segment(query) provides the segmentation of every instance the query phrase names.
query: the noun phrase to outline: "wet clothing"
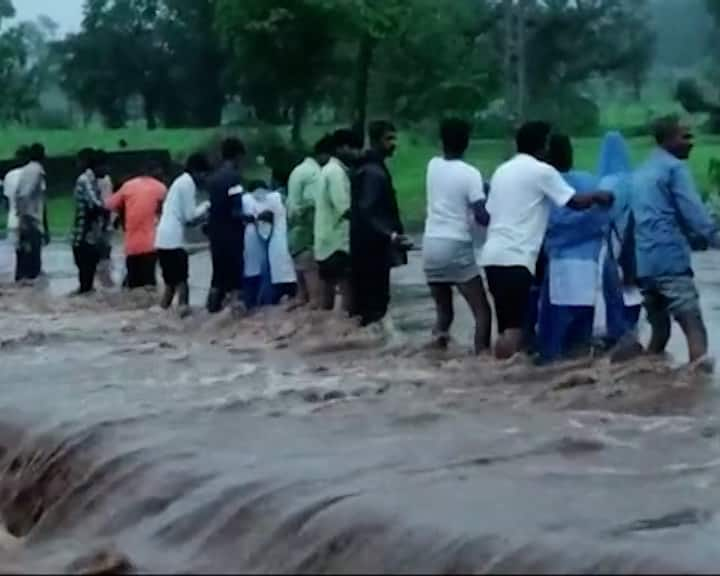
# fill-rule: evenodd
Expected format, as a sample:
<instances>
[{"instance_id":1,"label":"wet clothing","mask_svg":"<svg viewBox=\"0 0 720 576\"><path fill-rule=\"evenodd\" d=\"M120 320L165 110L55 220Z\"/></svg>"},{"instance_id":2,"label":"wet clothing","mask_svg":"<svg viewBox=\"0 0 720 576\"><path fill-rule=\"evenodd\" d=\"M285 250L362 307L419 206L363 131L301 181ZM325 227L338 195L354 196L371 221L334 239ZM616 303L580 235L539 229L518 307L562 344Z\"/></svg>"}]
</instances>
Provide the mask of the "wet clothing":
<instances>
[{"instance_id":1,"label":"wet clothing","mask_svg":"<svg viewBox=\"0 0 720 576\"><path fill-rule=\"evenodd\" d=\"M79 288L79 294L85 294L91 292L94 287L94 281L98 265L100 261L101 253L97 245L81 241L73 244L73 254L75 263L78 270Z\"/></svg>"},{"instance_id":2,"label":"wet clothing","mask_svg":"<svg viewBox=\"0 0 720 576\"><path fill-rule=\"evenodd\" d=\"M156 233L155 246L157 250L173 250L186 248L186 242L185 229L195 221L203 217L209 209L209 203L196 204L197 186L190 173L184 173L175 180L171 186L163 205L162 212Z\"/></svg>"},{"instance_id":3,"label":"wet clothing","mask_svg":"<svg viewBox=\"0 0 720 576\"><path fill-rule=\"evenodd\" d=\"M547 228L552 204L564 207L575 194L574 189L568 185L555 168L526 154L519 154L499 167L492 178L487 210L490 215L490 223L482 256L483 267L498 266L524 266L534 275L540 251Z\"/></svg>"},{"instance_id":4,"label":"wet clothing","mask_svg":"<svg viewBox=\"0 0 720 576\"><path fill-rule=\"evenodd\" d=\"M128 181L113 195L106 202L106 207L110 210L118 212L123 210L124 216L125 242L125 252L127 256L150 254L155 253L156 226L162 203L167 193L167 188L162 182L150 177L138 177Z\"/></svg>"},{"instance_id":5,"label":"wet clothing","mask_svg":"<svg viewBox=\"0 0 720 576\"><path fill-rule=\"evenodd\" d=\"M349 277L351 270L351 262L350 255L346 252L342 251L333 254L325 260L317 262L319 275L322 280L329 283L336 283Z\"/></svg>"},{"instance_id":6,"label":"wet clothing","mask_svg":"<svg viewBox=\"0 0 720 576\"><path fill-rule=\"evenodd\" d=\"M480 272L477 262L473 241L436 238L426 238L423 243L423 267L428 284L464 284L480 276Z\"/></svg>"},{"instance_id":7,"label":"wet clothing","mask_svg":"<svg viewBox=\"0 0 720 576\"><path fill-rule=\"evenodd\" d=\"M548 269L541 293L537 343L538 351L544 361L556 360L592 344L595 308L601 286L598 263L603 244L608 235L610 218L608 210L595 207L583 212L574 211L565 207L555 207L551 212L545 243L545 250L548 257ZM572 171L564 175L566 182L581 194L592 192L597 188L597 178L589 173Z\"/></svg>"},{"instance_id":8,"label":"wet clothing","mask_svg":"<svg viewBox=\"0 0 720 576\"><path fill-rule=\"evenodd\" d=\"M153 252L126 256L126 263L127 274L126 278L127 286L131 290L144 287L155 287L157 283L156 266L157 268L157 252Z\"/></svg>"},{"instance_id":9,"label":"wet clothing","mask_svg":"<svg viewBox=\"0 0 720 576\"><path fill-rule=\"evenodd\" d=\"M13 235L13 237L17 234L19 223L16 205L19 183L23 168L19 167L7 173L3 181L3 193L7 200L8 205L7 224L7 230L9 235Z\"/></svg>"},{"instance_id":10,"label":"wet clothing","mask_svg":"<svg viewBox=\"0 0 720 576\"><path fill-rule=\"evenodd\" d=\"M488 283L488 287L494 302L499 332L502 333L508 330L525 330L531 291L533 284L533 274L524 266L492 266L485 269Z\"/></svg>"},{"instance_id":11,"label":"wet clothing","mask_svg":"<svg viewBox=\"0 0 720 576\"><path fill-rule=\"evenodd\" d=\"M74 197L75 201L75 215L72 233L72 246L84 245L97 247L102 242L104 222L107 214L98 183L98 179L91 170L87 170L77 180Z\"/></svg>"},{"instance_id":12,"label":"wet clothing","mask_svg":"<svg viewBox=\"0 0 720 576\"><path fill-rule=\"evenodd\" d=\"M18 177L15 199L15 207L17 218L16 271L15 275L16 281L35 280L40 276L42 269L42 248L45 224L45 199L46 187L45 172L43 166L37 162L31 162L23 167Z\"/></svg>"},{"instance_id":13,"label":"wet clothing","mask_svg":"<svg viewBox=\"0 0 720 576\"><path fill-rule=\"evenodd\" d=\"M26 225L25 227L21 224L16 242L16 260L15 281L19 282L27 280L34 280L38 278L42 271L42 255L43 233L33 225Z\"/></svg>"},{"instance_id":14,"label":"wet clothing","mask_svg":"<svg viewBox=\"0 0 720 576\"><path fill-rule=\"evenodd\" d=\"M478 170L462 160L451 160L436 156L428 165L426 182L427 194L427 215L423 245L424 271L429 284L464 284L481 275L476 259L474 239L476 225L472 206L486 199L483 178Z\"/></svg>"},{"instance_id":15,"label":"wet clothing","mask_svg":"<svg viewBox=\"0 0 720 576\"><path fill-rule=\"evenodd\" d=\"M404 233L392 177L382 157L371 150L353 178L353 186L351 216L351 268L353 303L353 314L360 317L363 325L368 325L382 320L387 313L390 301L390 274L392 268L407 264L407 254L393 245L392 236Z\"/></svg>"},{"instance_id":16,"label":"wet clothing","mask_svg":"<svg viewBox=\"0 0 720 576\"><path fill-rule=\"evenodd\" d=\"M250 309L261 306L274 305L278 303L277 294L284 292L276 287L296 284L296 275L294 265L288 249L287 228L287 217L281 193L261 189L251 193L241 194L242 210L245 217L255 219L254 223L245 226L244 266L245 279L250 281L244 292L245 305ZM257 221L258 217L265 212L273 213L273 223Z\"/></svg>"},{"instance_id":17,"label":"wet clothing","mask_svg":"<svg viewBox=\"0 0 720 576\"><path fill-rule=\"evenodd\" d=\"M701 315L699 294L692 276L688 275L672 275L674 276L659 277L641 280L640 285L650 325L654 325L658 321L686 314L692 314Z\"/></svg>"},{"instance_id":18,"label":"wet clothing","mask_svg":"<svg viewBox=\"0 0 720 576\"><path fill-rule=\"evenodd\" d=\"M188 282L189 274L189 256L186 250L182 248L175 249L158 249L158 258L160 265L164 282L166 286L174 288L181 284Z\"/></svg>"},{"instance_id":19,"label":"wet clothing","mask_svg":"<svg viewBox=\"0 0 720 576\"><path fill-rule=\"evenodd\" d=\"M241 174L233 162L224 162L207 180L207 189L210 199L210 206L208 224L208 232L213 270L211 285L211 297L208 302L208 308L218 313L227 294L242 288L244 259L244 224L239 220L234 219L230 190L241 185Z\"/></svg>"},{"instance_id":20,"label":"wet clothing","mask_svg":"<svg viewBox=\"0 0 720 576\"><path fill-rule=\"evenodd\" d=\"M348 169L341 161L332 157L322 170L323 183L316 201L314 235L314 249L316 260L322 262L339 252L350 253L350 223L348 219L348 214L351 207L351 182Z\"/></svg>"},{"instance_id":21,"label":"wet clothing","mask_svg":"<svg viewBox=\"0 0 720 576\"><path fill-rule=\"evenodd\" d=\"M308 251L312 251L314 247L314 234L315 206L316 200L322 191L323 182L322 168L314 158L309 157L293 170L289 178L287 204L289 234L288 241L290 253L293 257Z\"/></svg>"},{"instance_id":22,"label":"wet clothing","mask_svg":"<svg viewBox=\"0 0 720 576\"><path fill-rule=\"evenodd\" d=\"M677 276L685 276L691 273L691 244L706 248L713 241L717 230L695 187L692 176L686 164L662 149L656 149L648 160L636 173L633 182L633 191L630 203L634 218L637 267L638 279L650 279Z\"/></svg>"}]
</instances>

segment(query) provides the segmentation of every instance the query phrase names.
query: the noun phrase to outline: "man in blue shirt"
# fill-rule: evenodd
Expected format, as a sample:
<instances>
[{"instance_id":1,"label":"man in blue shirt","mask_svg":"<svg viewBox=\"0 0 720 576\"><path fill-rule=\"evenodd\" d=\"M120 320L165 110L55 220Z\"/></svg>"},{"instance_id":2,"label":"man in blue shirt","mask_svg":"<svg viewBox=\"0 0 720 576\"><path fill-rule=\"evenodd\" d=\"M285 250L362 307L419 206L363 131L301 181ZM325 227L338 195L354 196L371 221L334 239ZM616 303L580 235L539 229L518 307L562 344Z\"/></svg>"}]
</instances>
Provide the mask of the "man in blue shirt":
<instances>
[{"instance_id":1,"label":"man in blue shirt","mask_svg":"<svg viewBox=\"0 0 720 576\"><path fill-rule=\"evenodd\" d=\"M663 354L671 336L671 317L679 323L687 339L691 364L705 359L708 349L707 331L702 316L698 292L695 284L691 261L691 249L706 249L711 245L717 245L717 228L702 202L686 163L693 148L693 136L691 130L676 117L668 117L657 121L654 132L658 147L635 175L630 203L634 219L638 283L642 291L652 333L649 349L650 354Z\"/></svg>"}]
</instances>

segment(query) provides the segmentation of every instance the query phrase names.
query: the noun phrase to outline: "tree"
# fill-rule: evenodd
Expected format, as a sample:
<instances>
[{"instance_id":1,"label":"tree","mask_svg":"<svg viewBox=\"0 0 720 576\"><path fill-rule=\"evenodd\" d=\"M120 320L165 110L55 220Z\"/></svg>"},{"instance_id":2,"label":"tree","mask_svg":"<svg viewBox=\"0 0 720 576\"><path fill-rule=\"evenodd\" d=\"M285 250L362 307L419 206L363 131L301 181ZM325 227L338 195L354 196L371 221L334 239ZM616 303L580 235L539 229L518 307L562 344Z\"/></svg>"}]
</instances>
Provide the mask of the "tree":
<instances>
[{"instance_id":1,"label":"tree","mask_svg":"<svg viewBox=\"0 0 720 576\"><path fill-rule=\"evenodd\" d=\"M0 122L21 122L25 119L25 115L37 105L39 88L39 77L37 62L33 57L31 44L26 34L29 25L22 24L7 28L3 28L3 21L16 15L11 0L0 0L0 84L4 88L0 92Z\"/></svg>"},{"instance_id":2,"label":"tree","mask_svg":"<svg viewBox=\"0 0 720 576\"><path fill-rule=\"evenodd\" d=\"M233 57L232 70L237 80L237 86L246 104L253 106L263 120L279 121L283 108L291 111L293 142L300 143L303 122L310 106L322 99L324 83L333 64L334 37L332 23L336 21L335 8L325 0L218 0L216 16L217 27L225 46Z\"/></svg>"},{"instance_id":3,"label":"tree","mask_svg":"<svg viewBox=\"0 0 720 576\"><path fill-rule=\"evenodd\" d=\"M169 127L192 126L215 126L220 123L225 97L223 82L224 59L214 27L215 0L86 0L82 30L61 44L65 88L85 110L98 110L109 125L114 127L124 124L127 118L127 105L130 98L137 96L141 98L147 126L152 129L160 122Z\"/></svg>"}]
</instances>

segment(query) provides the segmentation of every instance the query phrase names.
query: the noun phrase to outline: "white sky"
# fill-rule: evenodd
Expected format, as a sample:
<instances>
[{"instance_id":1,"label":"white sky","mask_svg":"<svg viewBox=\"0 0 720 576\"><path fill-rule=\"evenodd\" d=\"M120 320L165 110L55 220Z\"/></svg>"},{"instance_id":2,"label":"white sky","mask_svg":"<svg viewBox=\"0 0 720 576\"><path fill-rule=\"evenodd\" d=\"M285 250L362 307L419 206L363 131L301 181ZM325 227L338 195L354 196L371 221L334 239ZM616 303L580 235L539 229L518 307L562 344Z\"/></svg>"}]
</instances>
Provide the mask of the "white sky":
<instances>
[{"instance_id":1,"label":"white sky","mask_svg":"<svg viewBox=\"0 0 720 576\"><path fill-rule=\"evenodd\" d=\"M31 20L42 14L48 15L59 24L61 33L65 33L70 31L74 31L78 29L82 18L82 10L83 0L13 0L18 19L23 20Z\"/></svg>"}]
</instances>

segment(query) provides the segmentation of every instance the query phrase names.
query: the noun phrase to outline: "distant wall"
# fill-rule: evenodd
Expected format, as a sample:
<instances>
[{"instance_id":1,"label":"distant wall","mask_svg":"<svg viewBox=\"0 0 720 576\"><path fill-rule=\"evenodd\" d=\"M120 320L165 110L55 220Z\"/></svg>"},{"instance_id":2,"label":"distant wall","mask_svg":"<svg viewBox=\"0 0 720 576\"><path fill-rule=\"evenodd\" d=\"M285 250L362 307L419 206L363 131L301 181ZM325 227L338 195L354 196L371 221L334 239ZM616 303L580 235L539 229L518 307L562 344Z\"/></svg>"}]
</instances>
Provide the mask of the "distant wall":
<instances>
[{"instance_id":1,"label":"distant wall","mask_svg":"<svg viewBox=\"0 0 720 576\"><path fill-rule=\"evenodd\" d=\"M180 167L174 164L168 150L157 150L139 150L108 153L112 180L118 186L128 179L139 174L150 164L154 163L162 166L169 180L180 172ZM46 158L44 165L47 177L48 190L49 196L56 196L72 194L79 172L77 157L73 156L58 156ZM17 167L17 162L14 158L6 160L0 160L0 175L4 176L7 172Z\"/></svg>"}]
</instances>

